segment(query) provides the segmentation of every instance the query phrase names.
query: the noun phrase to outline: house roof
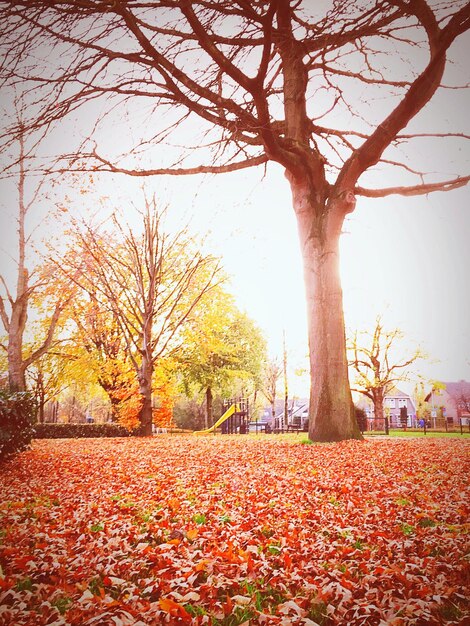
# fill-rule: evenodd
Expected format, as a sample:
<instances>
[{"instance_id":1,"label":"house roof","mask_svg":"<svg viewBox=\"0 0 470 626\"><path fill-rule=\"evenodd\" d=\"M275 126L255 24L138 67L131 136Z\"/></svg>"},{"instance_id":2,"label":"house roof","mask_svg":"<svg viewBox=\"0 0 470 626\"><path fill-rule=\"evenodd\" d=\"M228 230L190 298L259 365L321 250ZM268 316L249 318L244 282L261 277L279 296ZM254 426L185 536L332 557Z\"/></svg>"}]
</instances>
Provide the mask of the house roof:
<instances>
[{"instance_id":1,"label":"house roof","mask_svg":"<svg viewBox=\"0 0 470 626\"><path fill-rule=\"evenodd\" d=\"M384 396L387 398L410 398L410 395L400 390L396 387L394 387Z\"/></svg>"},{"instance_id":2,"label":"house roof","mask_svg":"<svg viewBox=\"0 0 470 626\"><path fill-rule=\"evenodd\" d=\"M445 390L455 401L462 397L470 399L470 382L463 380L456 382L444 382ZM425 398L426 402L431 398L432 392L429 392Z\"/></svg>"},{"instance_id":3,"label":"house roof","mask_svg":"<svg viewBox=\"0 0 470 626\"><path fill-rule=\"evenodd\" d=\"M415 410L415 404L413 398L408 394L402 391L395 387L393 387L389 392L384 395L384 400L389 399L405 399L409 401L414 412ZM367 409L373 406L372 400L366 396L360 393L358 400L354 403L357 407L363 409Z\"/></svg>"},{"instance_id":4,"label":"house roof","mask_svg":"<svg viewBox=\"0 0 470 626\"><path fill-rule=\"evenodd\" d=\"M452 397L457 398L464 396L470 398L470 382L464 381L466 380L462 380L457 382L448 382L444 383L446 386L446 390Z\"/></svg>"}]
</instances>

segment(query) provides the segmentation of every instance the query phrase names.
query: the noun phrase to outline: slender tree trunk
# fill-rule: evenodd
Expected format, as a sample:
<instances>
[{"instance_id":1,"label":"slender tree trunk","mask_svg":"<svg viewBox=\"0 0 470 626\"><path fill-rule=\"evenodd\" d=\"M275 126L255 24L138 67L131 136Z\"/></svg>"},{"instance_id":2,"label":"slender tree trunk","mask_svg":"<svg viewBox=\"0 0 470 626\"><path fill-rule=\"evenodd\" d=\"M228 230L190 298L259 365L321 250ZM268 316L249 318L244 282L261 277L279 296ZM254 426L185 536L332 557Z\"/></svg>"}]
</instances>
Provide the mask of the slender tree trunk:
<instances>
[{"instance_id":1,"label":"slender tree trunk","mask_svg":"<svg viewBox=\"0 0 470 626\"><path fill-rule=\"evenodd\" d=\"M287 352L286 345L285 330L283 336L283 364L284 386L284 427L287 431L288 425L288 396L289 392L288 389L287 366Z\"/></svg>"},{"instance_id":2,"label":"slender tree trunk","mask_svg":"<svg viewBox=\"0 0 470 626\"><path fill-rule=\"evenodd\" d=\"M37 382L37 393L36 391L38 407L37 418L39 423L43 424L45 416L46 393L44 385L44 380L42 372L39 372Z\"/></svg>"},{"instance_id":3,"label":"slender tree trunk","mask_svg":"<svg viewBox=\"0 0 470 626\"><path fill-rule=\"evenodd\" d=\"M206 421L205 428L209 428L213 423L213 396L211 387L207 387L206 392Z\"/></svg>"},{"instance_id":4,"label":"slender tree trunk","mask_svg":"<svg viewBox=\"0 0 470 626\"><path fill-rule=\"evenodd\" d=\"M20 168L18 184L18 266L16 289L16 297L11 306L11 313L8 331L8 342L7 351L9 382L10 391L26 391L25 370L23 359L23 337L27 319L28 299L28 273L25 266L26 241L25 236L25 219L27 210L25 202L25 180L24 157L24 139L21 133L20 138L20 149L19 162Z\"/></svg>"},{"instance_id":5,"label":"slender tree trunk","mask_svg":"<svg viewBox=\"0 0 470 626\"><path fill-rule=\"evenodd\" d=\"M152 387L153 365L151 361L144 352L142 363L139 374L139 386L142 399L142 404L139 416L140 426L140 435L145 436L152 436Z\"/></svg>"},{"instance_id":6,"label":"slender tree trunk","mask_svg":"<svg viewBox=\"0 0 470 626\"><path fill-rule=\"evenodd\" d=\"M43 424L45 420L45 398L44 393L41 393L40 396L39 400L38 413L38 419L39 423Z\"/></svg>"},{"instance_id":7,"label":"slender tree trunk","mask_svg":"<svg viewBox=\"0 0 470 626\"><path fill-rule=\"evenodd\" d=\"M339 270L339 240L346 210L342 199L332 199L323 203L313 194L310 186L304 182L300 183L290 179L294 208L296 213L303 260L306 292L311 381L309 416L309 438L315 441L334 441L362 437L356 421L349 383L342 292Z\"/></svg>"},{"instance_id":8,"label":"slender tree trunk","mask_svg":"<svg viewBox=\"0 0 470 626\"><path fill-rule=\"evenodd\" d=\"M28 366L48 350L52 342L55 328L61 311L61 306L57 303L56 308L52 317L42 346L35 350L28 358L24 358L23 353L24 332L26 326L29 302L31 296L29 283L30 279L26 264L26 248L28 239L25 230L25 220L31 204L27 204L25 200L25 185L26 181L24 136L21 131L19 139L19 167L18 192L18 264L16 284L16 296L11 298L11 311L9 321L4 307L2 317L4 326L8 336L7 357L10 390L14 392L26 390L26 382L25 373Z\"/></svg>"}]
</instances>

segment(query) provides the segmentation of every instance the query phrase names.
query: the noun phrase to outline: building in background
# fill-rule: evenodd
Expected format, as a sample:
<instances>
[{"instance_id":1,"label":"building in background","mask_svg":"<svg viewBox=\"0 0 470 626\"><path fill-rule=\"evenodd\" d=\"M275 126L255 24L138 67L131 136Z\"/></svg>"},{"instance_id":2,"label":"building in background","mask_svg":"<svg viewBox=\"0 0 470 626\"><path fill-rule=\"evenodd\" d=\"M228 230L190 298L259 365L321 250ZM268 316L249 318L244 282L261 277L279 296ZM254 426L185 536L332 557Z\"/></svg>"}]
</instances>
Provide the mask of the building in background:
<instances>
[{"instance_id":1,"label":"building in background","mask_svg":"<svg viewBox=\"0 0 470 626\"><path fill-rule=\"evenodd\" d=\"M410 395L394 387L384 396L384 415L388 416L390 428L400 428L405 426L410 427L416 426L417 419L416 414L416 407L414 402ZM361 394L359 399L356 403L357 407L365 411L368 424L372 424L375 418L373 402L370 399ZM376 426L382 428L383 424Z\"/></svg>"},{"instance_id":2,"label":"building in background","mask_svg":"<svg viewBox=\"0 0 470 626\"><path fill-rule=\"evenodd\" d=\"M445 417L448 425L459 424L461 419L462 425L466 426L470 424L470 382L463 380L456 382L444 382L445 389L433 390L424 398L431 408L431 414L433 415Z\"/></svg>"}]
</instances>

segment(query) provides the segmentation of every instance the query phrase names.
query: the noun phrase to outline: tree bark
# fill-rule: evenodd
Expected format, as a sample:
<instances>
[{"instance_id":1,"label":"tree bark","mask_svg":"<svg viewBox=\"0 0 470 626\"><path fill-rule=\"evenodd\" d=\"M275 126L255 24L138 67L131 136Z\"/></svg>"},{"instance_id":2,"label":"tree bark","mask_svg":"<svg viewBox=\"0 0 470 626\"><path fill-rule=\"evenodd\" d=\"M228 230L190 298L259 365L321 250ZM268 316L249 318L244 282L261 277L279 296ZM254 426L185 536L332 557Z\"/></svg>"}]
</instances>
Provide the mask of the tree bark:
<instances>
[{"instance_id":1,"label":"tree bark","mask_svg":"<svg viewBox=\"0 0 470 626\"><path fill-rule=\"evenodd\" d=\"M373 394L374 398L374 429L380 429L385 427L384 405L384 396L383 389L377 389L375 393Z\"/></svg>"},{"instance_id":2,"label":"tree bark","mask_svg":"<svg viewBox=\"0 0 470 626\"><path fill-rule=\"evenodd\" d=\"M25 371L23 364L22 345L22 340L24 329L24 324L22 323L16 325L13 319L10 328L10 333L7 350L8 365L9 387L11 392L21 392L26 390Z\"/></svg>"},{"instance_id":3,"label":"tree bark","mask_svg":"<svg viewBox=\"0 0 470 626\"><path fill-rule=\"evenodd\" d=\"M209 428L213 423L213 396L212 389L209 385L206 390L206 421L205 428Z\"/></svg>"},{"instance_id":4,"label":"tree bark","mask_svg":"<svg viewBox=\"0 0 470 626\"><path fill-rule=\"evenodd\" d=\"M104 377L98 375L97 382L106 394L110 402L111 408L111 421L116 424L119 420L119 409L122 402L130 397L131 393L124 394L123 392L127 387L115 379L111 382Z\"/></svg>"},{"instance_id":5,"label":"tree bark","mask_svg":"<svg viewBox=\"0 0 470 626\"><path fill-rule=\"evenodd\" d=\"M153 420L152 411L152 383L153 367L152 360L144 352L141 368L139 374L139 389L142 400L142 404L139 415L140 426L139 430L139 434L143 436L152 436L152 424Z\"/></svg>"},{"instance_id":6,"label":"tree bark","mask_svg":"<svg viewBox=\"0 0 470 626\"><path fill-rule=\"evenodd\" d=\"M21 133L19 143L20 150L19 161L20 167L18 185L18 269L16 287L16 298L11 303L11 314L7 330L8 336L8 342L7 351L9 382L10 392L26 391L25 366L23 358L23 337L27 319L28 301L28 273L25 266L26 243L25 228L25 221L27 210L25 202L25 167L24 156L25 152L23 135Z\"/></svg>"},{"instance_id":7,"label":"tree bark","mask_svg":"<svg viewBox=\"0 0 470 626\"><path fill-rule=\"evenodd\" d=\"M348 439L362 439L355 415L349 382L341 282L339 270L339 239L344 218L349 208L345 205L349 200L345 197L321 201L308 183L291 178L290 182L293 195L293 204L296 213L303 260L306 293L311 383L309 414L309 438L314 441L336 441Z\"/></svg>"}]
</instances>

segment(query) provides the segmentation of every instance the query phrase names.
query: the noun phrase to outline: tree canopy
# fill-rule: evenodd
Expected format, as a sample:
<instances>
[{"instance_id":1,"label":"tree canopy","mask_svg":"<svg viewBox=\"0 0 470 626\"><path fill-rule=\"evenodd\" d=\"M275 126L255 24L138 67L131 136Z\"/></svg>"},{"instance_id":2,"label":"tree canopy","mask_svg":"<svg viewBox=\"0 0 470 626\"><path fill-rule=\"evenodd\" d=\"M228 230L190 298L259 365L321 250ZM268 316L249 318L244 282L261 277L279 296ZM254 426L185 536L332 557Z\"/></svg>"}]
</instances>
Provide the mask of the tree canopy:
<instances>
[{"instance_id":1,"label":"tree canopy","mask_svg":"<svg viewBox=\"0 0 470 626\"><path fill-rule=\"evenodd\" d=\"M231 394L235 382L245 383L245 389L251 385L256 392L259 388L262 365L266 350L266 341L261 331L252 319L238 309L232 296L221 287L213 290L194 317L185 334L185 342L177 358L182 367L182 373L186 382L196 384L206 395L206 427L212 425L212 406L213 394L217 392Z\"/></svg>"},{"instance_id":2,"label":"tree canopy","mask_svg":"<svg viewBox=\"0 0 470 626\"><path fill-rule=\"evenodd\" d=\"M451 181L401 188L368 189L355 185L363 172L382 159L390 165L401 165L381 157L390 144L401 145L424 133L399 134L440 86L449 47L469 27L470 9L466 1L448 2L417 0L413 2L348 2L337 0L328 5L305 2L187 2L157 1L112 3L64 1L58 4L32 0L16 2L0 1L0 12L5 28L1 43L5 58L1 73L5 85L17 85L26 95L25 126L45 129L87 103L103 100L122 114L142 108L136 119L125 118L136 129L146 117L152 125L141 138L149 146L162 145L174 129L183 138L186 125L198 120L199 127L208 139L190 147L201 151L204 164L184 167L183 159L194 160L192 151L178 154L178 163L170 161L174 151L152 151L149 160L167 158L166 167L136 167L136 144L119 159L112 152L84 151L72 157L91 157L91 167L140 175L228 171L277 160L290 173L305 169L320 184L328 177L338 192L351 189L357 194L376 196L392 193L424 193L433 189L463 184L469 177L456 178ZM387 96L389 102L366 118L360 112L368 96L381 101ZM401 55L391 63L385 58L394 53ZM8 141L15 136L11 132L3 137ZM162 107L156 121L156 107ZM22 41L20 57L17 42ZM91 114L100 117L97 108Z\"/></svg>"}]
</instances>

